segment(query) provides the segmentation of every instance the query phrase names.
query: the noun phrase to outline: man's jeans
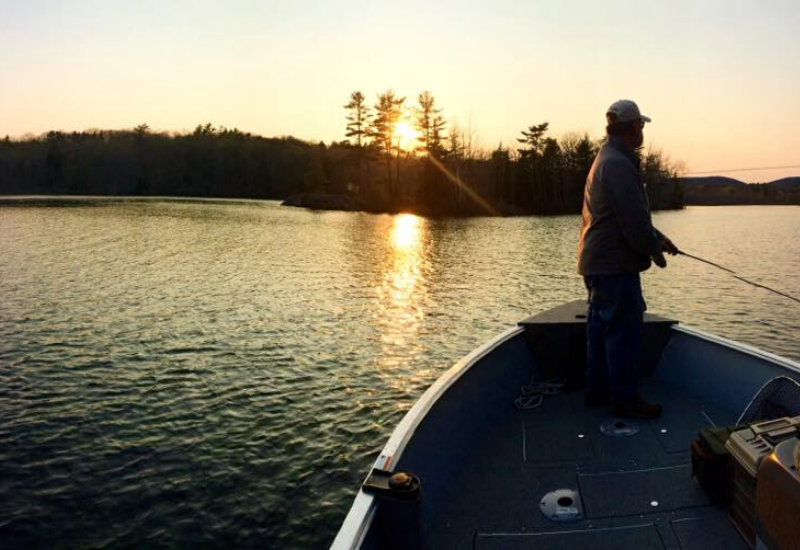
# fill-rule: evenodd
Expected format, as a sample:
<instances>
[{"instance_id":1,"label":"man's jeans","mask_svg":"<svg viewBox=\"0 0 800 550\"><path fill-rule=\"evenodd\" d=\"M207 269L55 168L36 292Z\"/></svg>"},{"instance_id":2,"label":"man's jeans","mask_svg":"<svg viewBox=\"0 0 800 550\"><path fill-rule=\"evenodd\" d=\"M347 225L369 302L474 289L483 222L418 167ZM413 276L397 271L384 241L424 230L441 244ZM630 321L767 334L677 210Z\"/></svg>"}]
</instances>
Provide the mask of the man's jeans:
<instances>
[{"instance_id":1,"label":"man's jeans","mask_svg":"<svg viewBox=\"0 0 800 550\"><path fill-rule=\"evenodd\" d=\"M644 311L646 307L642 294L639 273L634 274L585 276L584 280L589 294L587 318L587 383L589 393L597 397L609 395L612 404L625 404L633 400L636 393L636 363L641 344Z\"/></svg>"}]
</instances>

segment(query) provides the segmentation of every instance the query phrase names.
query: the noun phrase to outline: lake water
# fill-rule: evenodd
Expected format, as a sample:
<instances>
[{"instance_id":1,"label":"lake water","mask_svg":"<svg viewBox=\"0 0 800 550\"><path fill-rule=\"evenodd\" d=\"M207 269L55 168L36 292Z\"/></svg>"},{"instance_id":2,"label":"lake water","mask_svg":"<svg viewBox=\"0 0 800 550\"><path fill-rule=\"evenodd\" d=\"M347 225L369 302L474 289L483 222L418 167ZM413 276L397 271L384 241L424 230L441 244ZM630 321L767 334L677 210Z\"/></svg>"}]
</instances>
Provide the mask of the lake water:
<instances>
[{"instance_id":1,"label":"lake water","mask_svg":"<svg viewBox=\"0 0 800 550\"><path fill-rule=\"evenodd\" d=\"M0 206L0 545L82 546L218 546L325 547L331 542L367 470L397 422L424 390L460 357L525 316L585 295L574 269L579 217L426 220L412 216L308 211L266 202L89 201L45 206ZM800 360L800 308L797 303L741 283L718 270L684 258L672 258L666 271L654 268L643 277L649 311L679 318L688 325ZM654 215L654 222L683 249L737 270L740 275L800 296L800 207L697 207Z\"/></svg>"}]
</instances>

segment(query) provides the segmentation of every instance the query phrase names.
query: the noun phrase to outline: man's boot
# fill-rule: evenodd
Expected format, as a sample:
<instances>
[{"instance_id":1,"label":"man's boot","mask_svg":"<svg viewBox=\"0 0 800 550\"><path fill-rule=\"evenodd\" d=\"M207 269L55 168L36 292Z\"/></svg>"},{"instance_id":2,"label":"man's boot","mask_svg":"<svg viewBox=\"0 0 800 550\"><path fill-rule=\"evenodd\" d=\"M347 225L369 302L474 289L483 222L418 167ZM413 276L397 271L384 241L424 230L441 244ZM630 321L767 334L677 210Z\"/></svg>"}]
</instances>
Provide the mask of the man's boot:
<instances>
[{"instance_id":1,"label":"man's boot","mask_svg":"<svg viewBox=\"0 0 800 550\"><path fill-rule=\"evenodd\" d=\"M617 403L612 404L611 411L612 415L625 418L638 419L654 419L659 417L661 413L661 405L647 402L638 393L632 401L622 404Z\"/></svg>"}]
</instances>

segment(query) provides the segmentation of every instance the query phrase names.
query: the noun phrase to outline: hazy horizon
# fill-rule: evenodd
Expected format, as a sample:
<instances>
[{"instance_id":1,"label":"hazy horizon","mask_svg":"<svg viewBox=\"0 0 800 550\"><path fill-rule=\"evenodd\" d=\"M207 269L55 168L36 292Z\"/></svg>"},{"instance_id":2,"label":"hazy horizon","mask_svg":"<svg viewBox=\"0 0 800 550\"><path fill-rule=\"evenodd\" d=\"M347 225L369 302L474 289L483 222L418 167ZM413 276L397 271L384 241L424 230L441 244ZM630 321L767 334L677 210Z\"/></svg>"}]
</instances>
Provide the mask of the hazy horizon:
<instances>
[{"instance_id":1,"label":"hazy horizon","mask_svg":"<svg viewBox=\"0 0 800 550\"><path fill-rule=\"evenodd\" d=\"M800 44L795 35L800 23L800 7L789 1L771 2L768 9L754 2L683 1L645 5L619 0L599 5L592 3L496 2L465 6L455 2L363 5L355 2L315 2L298 4L234 2L224 6L209 2L115 4L100 2L27 2L2 0L0 8L0 136L38 135L51 130L123 129L146 123L155 131L184 132L206 122L269 137L288 135L310 141L345 140L344 106L351 92L361 90L372 105L378 94L391 87L412 106L421 90L431 90L449 123L471 125L483 147L514 146L521 130L546 120L552 136L581 131L597 139L604 134L604 111L615 99L633 98L653 121L646 129L644 144L663 149L672 159L684 162L689 174L726 176L745 181L771 181L800 174L800 103L797 99L800 88ZM795 165L788 169L735 172L731 169Z\"/></svg>"}]
</instances>

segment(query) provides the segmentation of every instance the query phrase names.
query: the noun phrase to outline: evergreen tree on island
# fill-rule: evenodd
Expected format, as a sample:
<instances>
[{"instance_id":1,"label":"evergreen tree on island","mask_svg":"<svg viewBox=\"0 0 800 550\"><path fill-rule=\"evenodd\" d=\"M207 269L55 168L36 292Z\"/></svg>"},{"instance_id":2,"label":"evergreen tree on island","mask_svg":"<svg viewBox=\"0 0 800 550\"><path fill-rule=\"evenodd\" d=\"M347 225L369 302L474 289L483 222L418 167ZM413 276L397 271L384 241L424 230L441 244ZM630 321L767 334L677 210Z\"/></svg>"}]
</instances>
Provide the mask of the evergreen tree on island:
<instances>
[{"instance_id":1,"label":"evergreen tree on island","mask_svg":"<svg viewBox=\"0 0 800 550\"><path fill-rule=\"evenodd\" d=\"M347 115L346 138L355 138L355 157L358 175L357 179L357 183L359 190L363 187L363 165L367 151L364 142L368 136L368 127L371 116L369 108L365 103L366 99L363 93L358 90L350 94L350 101L343 107L349 111Z\"/></svg>"},{"instance_id":2,"label":"evergreen tree on island","mask_svg":"<svg viewBox=\"0 0 800 550\"><path fill-rule=\"evenodd\" d=\"M378 96L378 102L374 107L375 115L371 122L369 129L369 135L372 140L372 146L385 158L387 173L387 184L391 198L396 198L398 191L397 182L393 182L391 166L394 133L395 127L401 116L405 97L397 97L394 91L390 89Z\"/></svg>"}]
</instances>

